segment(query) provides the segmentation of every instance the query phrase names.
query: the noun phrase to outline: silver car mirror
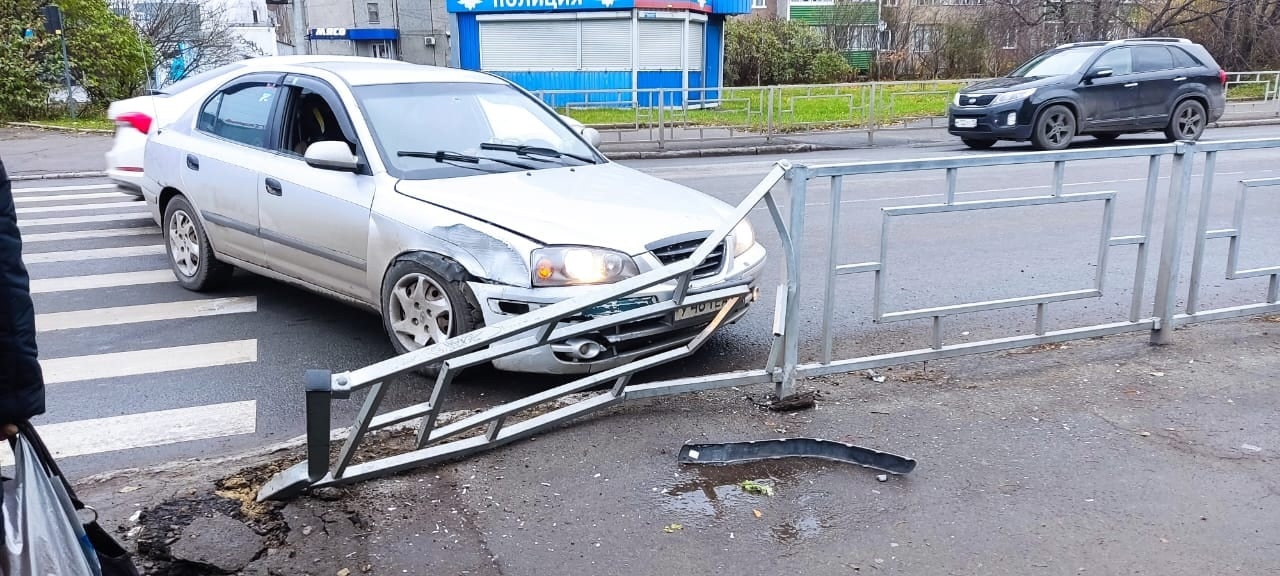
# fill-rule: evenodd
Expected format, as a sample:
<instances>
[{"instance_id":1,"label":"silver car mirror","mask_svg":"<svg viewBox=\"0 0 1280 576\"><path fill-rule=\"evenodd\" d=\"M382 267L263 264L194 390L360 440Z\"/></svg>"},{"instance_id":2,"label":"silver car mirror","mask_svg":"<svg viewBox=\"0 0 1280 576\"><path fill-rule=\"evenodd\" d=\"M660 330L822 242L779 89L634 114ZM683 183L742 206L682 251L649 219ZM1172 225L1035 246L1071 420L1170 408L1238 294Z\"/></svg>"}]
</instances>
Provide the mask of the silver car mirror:
<instances>
[{"instance_id":1,"label":"silver car mirror","mask_svg":"<svg viewBox=\"0 0 1280 576\"><path fill-rule=\"evenodd\" d=\"M581 132L583 135L593 147L599 147L601 140L601 136L598 130L590 127L584 127Z\"/></svg>"},{"instance_id":2,"label":"silver car mirror","mask_svg":"<svg viewBox=\"0 0 1280 576\"><path fill-rule=\"evenodd\" d=\"M349 145L342 141L320 141L309 145L305 152L304 159L308 165L316 168L329 170L354 172L359 169L359 159L351 153Z\"/></svg>"}]
</instances>

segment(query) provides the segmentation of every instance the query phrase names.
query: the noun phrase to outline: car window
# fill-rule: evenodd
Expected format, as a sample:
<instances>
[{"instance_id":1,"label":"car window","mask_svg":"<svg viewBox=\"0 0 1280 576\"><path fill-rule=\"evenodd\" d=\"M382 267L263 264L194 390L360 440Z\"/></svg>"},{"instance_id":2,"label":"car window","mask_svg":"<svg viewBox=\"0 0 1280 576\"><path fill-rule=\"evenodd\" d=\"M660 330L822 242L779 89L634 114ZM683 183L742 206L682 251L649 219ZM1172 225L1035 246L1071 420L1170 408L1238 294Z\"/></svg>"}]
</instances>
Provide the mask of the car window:
<instances>
[{"instance_id":1,"label":"car window","mask_svg":"<svg viewBox=\"0 0 1280 576\"><path fill-rule=\"evenodd\" d=\"M197 126L201 130L237 142L257 147L265 147L266 126L275 103L276 87L272 85L249 83L235 86L216 95L208 101L202 110Z\"/></svg>"},{"instance_id":2,"label":"car window","mask_svg":"<svg viewBox=\"0 0 1280 576\"><path fill-rule=\"evenodd\" d=\"M1097 60L1093 66L1094 69L1110 68L1113 72L1112 76L1117 76L1129 74L1133 72L1133 66L1131 48L1116 48L1105 53Z\"/></svg>"},{"instance_id":3,"label":"car window","mask_svg":"<svg viewBox=\"0 0 1280 576\"><path fill-rule=\"evenodd\" d=\"M1169 49L1173 56L1174 63L1177 68L1189 68L1202 66L1203 64L1199 62L1191 55L1179 48L1171 48Z\"/></svg>"},{"instance_id":4,"label":"car window","mask_svg":"<svg viewBox=\"0 0 1280 576\"><path fill-rule=\"evenodd\" d=\"M1088 46L1048 52L1039 55L1021 66L1008 76L1013 77L1043 77L1069 75L1078 72L1085 62L1097 52L1098 48L1094 46Z\"/></svg>"},{"instance_id":5,"label":"car window","mask_svg":"<svg viewBox=\"0 0 1280 576\"><path fill-rule=\"evenodd\" d=\"M1173 58L1168 49L1163 46L1140 46L1135 49L1135 72L1146 72L1174 69Z\"/></svg>"}]
</instances>

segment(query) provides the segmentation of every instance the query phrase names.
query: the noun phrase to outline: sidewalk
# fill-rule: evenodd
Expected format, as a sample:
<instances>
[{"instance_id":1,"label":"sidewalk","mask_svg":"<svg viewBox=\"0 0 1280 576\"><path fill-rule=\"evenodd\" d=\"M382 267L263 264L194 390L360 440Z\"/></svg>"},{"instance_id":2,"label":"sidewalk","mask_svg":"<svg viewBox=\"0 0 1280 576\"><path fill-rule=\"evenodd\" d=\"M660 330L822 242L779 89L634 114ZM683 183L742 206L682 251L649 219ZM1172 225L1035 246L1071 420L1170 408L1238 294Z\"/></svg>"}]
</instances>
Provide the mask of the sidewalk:
<instances>
[{"instance_id":1,"label":"sidewalk","mask_svg":"<svg viewBox=\"0 0 1280 576\"><path fill-rule=\"evenodd\" d=\"M101 171L105 169L104 155L111 148L112 138L108 135L79 133L63 131L0 127L0 155L10 176L27 176L40 174Z\"/></svg>"},{"instance_id":2,"label":"sidewalk","mask_svg":"<svg viewBox=\"0 0 1280 576\"><path fill-rule=\"evenodd\" d=\"M464 460L267 506L252 503L254 488L280 466L297 460L297 450L233 461L197 461L81 481L84 499L99 510L104 526L144 551L149 574L355 575L360 574L590 575L797 574L1007 575L1158 574L1162 576L1271 573L1280 554L1280 519L1273 499L1280 494L1280 386L1280 317L1203 324L1182 330L1174 345L1156 348L1137 334L883 370L888 381L878 384L862 374L807 382L821 394L816 409L786 414L759 410L746 395L765 396L767 389L728 390L631 403L542 436ZM684 441L718 442L795 436L823 437L911 456L920 462L913 474L878 482L873 471L835 463L791 461L717 468L680 467L674 459ZM749 479L773 485L774 496L746 494L736 484ZM379 442L384 448L407 440L394 437Z\"/></svg>"}]
</instances>

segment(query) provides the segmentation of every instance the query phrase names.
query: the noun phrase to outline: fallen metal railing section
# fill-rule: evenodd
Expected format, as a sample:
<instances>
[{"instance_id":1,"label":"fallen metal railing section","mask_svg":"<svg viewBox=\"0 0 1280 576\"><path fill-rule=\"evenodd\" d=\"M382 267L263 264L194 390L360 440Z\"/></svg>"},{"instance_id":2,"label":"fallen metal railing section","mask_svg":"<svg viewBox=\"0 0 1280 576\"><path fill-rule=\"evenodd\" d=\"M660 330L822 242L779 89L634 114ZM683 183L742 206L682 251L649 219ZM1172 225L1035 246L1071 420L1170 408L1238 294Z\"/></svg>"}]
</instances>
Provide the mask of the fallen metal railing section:
<instances>
[{"instance_id":1,"label":"fallen metal railing section","mask_svg":"<svg viewBox=\"0 0 1280 576\"><path fill-rule=\"evenodd\" d=\"M791 381L772 364L761 370L629 386L634 373L693 354L721 324L740 300L751 297L751 287L741 284L693 294L690 290L692 272L762 200L767 206L782 240L788 269L797 267L796 254L772 190L790 166L780 161L763 181L738 205L730 218L701 243L688 258L599 289L448 340L353 371L337 374L320 371L308 371L306 382L307 460L280 473L259 490L258 500L288 498L305 489L345 484L487 449L534 434L540 430L632 398L647 397L742 384L776 383L779 395L791 394L781 383ZM462 370L505 356L625 323L673 312L681 306L722 300L727 301L708 326L686 344L495 407L445 426L436 425L450 384ZM441 367L428 402L378 414L390 378L439 362ZM363 439L371 432L420 419L413 451L360 463L353 462ZM588 309L673 280L677 282L673 299L575 323L561 323ZM368 392L335 462L330 462L331 402L367 388ZM587 399L517 422L507 422L512 416L571 394L587 391L612 382L614 386ZM459 438L462 434L482 428L481 434ZM782 342L779 329L774 346Z\"/></svg>"}]
</instances>

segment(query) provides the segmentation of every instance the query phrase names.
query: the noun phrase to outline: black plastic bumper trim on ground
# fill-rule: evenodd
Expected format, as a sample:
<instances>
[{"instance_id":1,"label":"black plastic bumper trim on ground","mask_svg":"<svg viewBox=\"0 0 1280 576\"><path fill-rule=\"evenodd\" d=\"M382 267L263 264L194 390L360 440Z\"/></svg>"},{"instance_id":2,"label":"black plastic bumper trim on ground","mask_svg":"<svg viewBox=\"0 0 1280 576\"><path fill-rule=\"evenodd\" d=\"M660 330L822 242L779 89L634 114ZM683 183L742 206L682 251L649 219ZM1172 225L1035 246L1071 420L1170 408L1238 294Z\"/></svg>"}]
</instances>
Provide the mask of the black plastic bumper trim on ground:
<instances>
[{"instance_id":1,"label":"black plastic bumper trim on ground","mask_svg":"<svg viewBox=\"0 0 1280 576\"><path fill-rule=\"evenodd\" d=\"M702 464L721 465L760 460L796 457L809 457L848 463L896 474L907 474L914 470L917 462L913 459L840 442L811 438L784 439L708 444L685 444L681 449L677 460L682 464Z\"/></svg>"}]
</instances>

